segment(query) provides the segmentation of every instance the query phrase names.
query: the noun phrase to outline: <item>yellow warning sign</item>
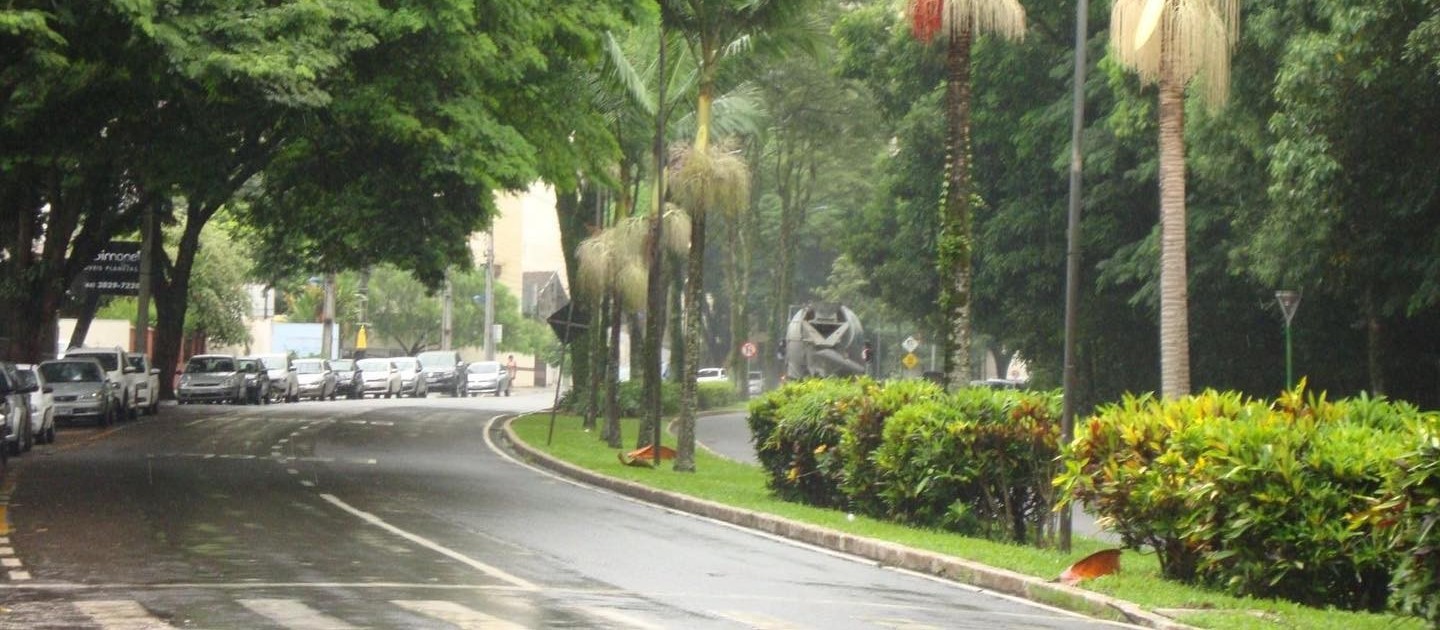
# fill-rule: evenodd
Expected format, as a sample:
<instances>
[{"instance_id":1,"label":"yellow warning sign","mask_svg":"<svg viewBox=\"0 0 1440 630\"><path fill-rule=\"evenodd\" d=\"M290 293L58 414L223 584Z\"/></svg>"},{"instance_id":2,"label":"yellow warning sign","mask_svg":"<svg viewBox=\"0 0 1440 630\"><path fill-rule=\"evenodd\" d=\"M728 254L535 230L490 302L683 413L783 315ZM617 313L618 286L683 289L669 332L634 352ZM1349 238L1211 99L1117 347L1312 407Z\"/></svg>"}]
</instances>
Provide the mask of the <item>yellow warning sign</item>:
<instances>
[{"instance_id":1,"label":"yellow warning sign","mask_svg":"<svg viewBox=\"0 0 1440 630\"><path fill-rule=\"evenodd\" d=\"M918 365L919 361L918 357L912 352L906 354L902 359L902 365L907 369L913 369Z\"/></svg>"},{"instance_id":2,"label":"yellow warning sign","mask_svg":"<svg viewBox=\"0 0 1440 630\"><path fill-rule=\"evenodd\" d=\"M363 325L359 327L356 344L356 349L363 350L368 347L366 330Z\"/></svg>"}]
</instances>

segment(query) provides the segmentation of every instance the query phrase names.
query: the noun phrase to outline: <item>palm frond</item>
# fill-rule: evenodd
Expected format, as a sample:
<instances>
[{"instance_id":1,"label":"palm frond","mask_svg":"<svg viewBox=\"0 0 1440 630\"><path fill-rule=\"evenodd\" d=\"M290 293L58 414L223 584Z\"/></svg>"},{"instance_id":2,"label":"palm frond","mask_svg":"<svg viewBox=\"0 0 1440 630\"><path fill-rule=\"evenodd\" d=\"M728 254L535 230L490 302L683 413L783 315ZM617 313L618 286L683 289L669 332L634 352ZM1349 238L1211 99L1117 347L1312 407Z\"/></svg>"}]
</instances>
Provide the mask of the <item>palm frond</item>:
<instances>
[{"instance_id":1,"label":"palm frond","mask_svg":"<svg viewBox=\"0 0 1440 630\"><path fill-rule=\"evenodd\" d=\"M1239 31L1239 0L1116 0L1112 7L1111 47L1122 64L1135 70L1146 83L1158 83L1163 68L1167 67L1181 83L1198 77L1196 88L1205 103L1213 109L1223 104L1228 98L1231 55L1238 41Z\"/></svg>"},{"instance_id":2,"label":"palm frond","mask_svg":"<svg viewBox=\"0 0 1440 630\"><path fill-rule=\"evenodd\" d=\"M656 111L655 98L651 95L649 84L633 65L613 33L606 32L604 45L605 55L604 65L611 79L621 86L629 99L645 113L653 116Z\"/></svg>"},{"instance_id":3,"label":"palm frond","mask_svg":"<svg viewBox=\"0 0 1440 630\"><path fill-rule=\"evenodd\" d=\"M704 153L685 148L678 161L679 167L672 177L672 192L678 203L690 213L703 213L718 211L728 216L736 215L748 206L750 194L750 174L748 166L740 155L717 144Z\"/></svg>"},{"instance_id":4,"label":"palm frond","mask_svg":"<svg viewBox=\"0 0 1440 630\"><path fill-rule=\"evenodd\" d=\"M576 296L591 304L599 304L603 298L616 259L616 255L609 238L602 232L584 240L577 248L578 271L575 283Z\"/></svg>"},{"instance_id":5,"label":"palm frond","mask_svg":"<svg viewBox=\"0 0 1440 630\"><path fill-rule=\"evenodd\" d=\"M667 204L666 211L663 216L664 221L661 247L676 256L683 256L688 252L691 234L691 223L689 215L683 208L674 204Z\"/></svg>"}]
</instances>

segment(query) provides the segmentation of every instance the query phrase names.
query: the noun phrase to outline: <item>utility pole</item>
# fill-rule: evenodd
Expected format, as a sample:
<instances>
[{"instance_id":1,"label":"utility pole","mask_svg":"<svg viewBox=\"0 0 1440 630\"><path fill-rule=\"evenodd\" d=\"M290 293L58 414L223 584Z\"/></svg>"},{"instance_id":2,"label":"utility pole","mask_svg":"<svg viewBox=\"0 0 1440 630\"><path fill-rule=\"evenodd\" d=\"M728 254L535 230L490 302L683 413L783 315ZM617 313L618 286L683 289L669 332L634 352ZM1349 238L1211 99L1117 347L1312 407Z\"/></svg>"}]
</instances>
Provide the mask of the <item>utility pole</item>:
<instances>
[{"instance_id":1,"label":"utility pole","mask_svg":"<svg viewBox=\"0 0 1440 630\"><path fill-rule=\"evenodd\" d=\"M1082 147L1085 111L1084 90L1087 68L1088 16L1088 0L1078 0L1076 10L1076 20L1072 104L1072 128L1068 210L1067 253L1062 390L1061 445L1068 445L1074 438L1074 423L1076 388L1076 364L1075 349L1078 326L1079 285L1081 265L1081 228L1083 157ZM1074 504L1059 514L1058 545L1060 551L1067 553L1071 551Z\"/></svg>"},{"instance_id":2,"label":"utility pole","mask_svg":"<svg viewBox=\"0 0 1440 630\"><path fill-rule=\"evenodd\" d=\"M453 334L453 320L452 291L453 287L449 272L447 269L442 296L442 314L440 348L442 350L450 350L452 346Z\"/></svg>"},{"instance_id":3,"label":"utility pole","mask_svg":"<svg viewBox=\"0 0 1440 630\"><path fill-rule=\"evenodd\" d=\"M336 338L335 307L336 273L330 272L325 274L323 282L322 321L322 356L329 360L338 358Z\"/></svg>"},{"instance_id":4,"label":"utility pole","mask_svg":"<svg viewBox=\"0 0 1440 630\"><path fill-rule=\"evenodd\" d=\"M484 356L487 361L495 361L494 314L495 253L494 244L494 231L493 224L487 238L484 319Z\"/></svg>"}]
</instances>

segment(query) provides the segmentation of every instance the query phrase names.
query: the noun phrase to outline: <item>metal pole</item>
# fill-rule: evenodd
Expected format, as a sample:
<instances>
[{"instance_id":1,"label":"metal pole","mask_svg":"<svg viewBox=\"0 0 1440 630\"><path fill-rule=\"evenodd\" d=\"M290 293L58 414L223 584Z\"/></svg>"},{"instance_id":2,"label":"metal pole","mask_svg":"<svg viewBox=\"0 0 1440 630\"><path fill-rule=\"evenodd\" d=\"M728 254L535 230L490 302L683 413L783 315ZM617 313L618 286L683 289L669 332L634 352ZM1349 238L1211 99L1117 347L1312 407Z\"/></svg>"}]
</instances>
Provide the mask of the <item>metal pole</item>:
<instances>
[{"instance_id":1,"label":"metal pole","mask_svg":"<svg viewBox=\"0 0 1440 630\"><path fill-rule=\"evenodd\" d=\"M1288 391L1295 387L1293 372L1291 334L1291 326L1288 319L1284 327L1285 335L1285 355L1286 377L1286 387Z\"/></svg>"},{"instance_id":2,"label":"metal pole","mask_svg":"<svg viewBox=\"0 0 1440 630\"><path fill-rule=\"evenodd\" d=\"M452 349L453 331L453 286L450 275L447 269L442 294L442 312L440 350L448 350Z\"/></svg>"},{"instance_id":3,"label":"metal pole","mask_svg":"<svg viewBox=\"0 0 1440 630\"><path fill-rule=\"evenodd\" d=\"M494 286L495 280L494 267L495 263L494 236L494 230L493 225L487 237L487 251L485 292L484 353L485 360L492 362L495 358L494 321Z\"/></svg>"},{"instance_id":4,"label":"metal pole","mask_svg":"<svg viewBox=\"0 0 1440 630\"><path fill-rule=\"evenodd\" d=\"M323 280L322 317L322 356L327 359L339 358L335 351L339 344L335 343L336 338L335 321L335 273L326 273Z\"/></svg>"},{"instance_id":5,"label":"metal pole","mask_svg":"<svg viewBox=\"0 0 1440 630\"><path fill-rule=\"evenodd\" d=\"M1075 348L1078 324L1078 309L1081 256L1080 220L1082 207L1083 163L1082 149L1085 111L1084 86L1087 68L1088 0L1077 0L1076 16L1072 116L1072 127L1067 239L1066 287L1063 366L1063 395L1061 423L1061 444L1067 445L1074 440L1076 381ZM1072 505L1060 513L1058 548L1065 553L1070 552L1072 539L1072 514L1076 506Z\"/></svg>"}]
</instances>

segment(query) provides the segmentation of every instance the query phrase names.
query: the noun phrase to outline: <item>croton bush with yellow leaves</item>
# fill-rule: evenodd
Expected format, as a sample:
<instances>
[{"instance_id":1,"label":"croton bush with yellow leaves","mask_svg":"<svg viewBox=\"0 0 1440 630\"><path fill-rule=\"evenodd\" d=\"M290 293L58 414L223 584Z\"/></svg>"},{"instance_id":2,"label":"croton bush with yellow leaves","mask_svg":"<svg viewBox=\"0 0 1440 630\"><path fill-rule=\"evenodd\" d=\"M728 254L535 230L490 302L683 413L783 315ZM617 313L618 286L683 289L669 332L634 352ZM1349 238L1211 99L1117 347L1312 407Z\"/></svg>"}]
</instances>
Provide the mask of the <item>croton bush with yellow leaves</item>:
<instances>
[{"instance_id":1,"label":"croton bush with yellow leaves","mask_svg":"<svg viewBox=\"0 0 1440 630\"><path fill-rule=\"evenodd\" d=\"M1064 499L1082 502L1131 547L1153 549L1165 576L1184 581L1214 584L1237 594L1278 597L1309 604L1373 610L1384 609L1399 558L1388 523L1372 515L1397 489L1405 471L1399 462L1417 448L1438 419L1407 404L1366 397L1329 401L1322 395L1307 395L1303 386L1271 403L1213 391L1167 402L1143 395L1105 406L1077 426L1076 439L1064 452L1065 471L1055 479Z\"/></svg>"}]
</instances>

